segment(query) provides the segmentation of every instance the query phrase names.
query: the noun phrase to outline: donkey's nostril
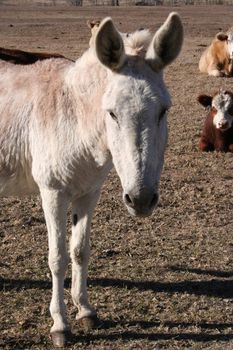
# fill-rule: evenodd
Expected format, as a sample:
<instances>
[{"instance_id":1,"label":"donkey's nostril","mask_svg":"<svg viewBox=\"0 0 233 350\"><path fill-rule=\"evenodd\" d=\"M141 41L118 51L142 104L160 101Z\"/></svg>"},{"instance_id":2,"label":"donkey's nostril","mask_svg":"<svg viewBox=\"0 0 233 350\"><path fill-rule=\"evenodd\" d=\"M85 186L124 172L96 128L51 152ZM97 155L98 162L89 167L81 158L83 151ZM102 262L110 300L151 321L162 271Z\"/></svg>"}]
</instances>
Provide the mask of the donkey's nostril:
<instances>
[{"instance_id":1,"label":"donkey's nostril","mask_svg":"<svg viewBox=\"0 0 233 350\"><path fill-rule=\"evenodd\" d=\"M128 205L132 205L132 201L129 195L130 194L125 194L124 199L126 204Z\"/></svg>"},{"instance_id":2,"label":"donkey's nostril","mask_svg":"<svg viewBox=\"0 0 233 350\"><path fill-rule=\"evenodd\" d=\"M140 194L142 195L135 195L128 192L129 193L124 194L124 197L123 197L125 204L129 207L130 207L139 212L144 212L152 209L156 206L158 202L159 196L158 194L147 190L148 191L143 191L145 192Z\"/></svg>"},{"instance_id":3,"label":"donkey's nostril","mask_svg":"<svg viewBox=\"0 0 233 350\"><path fill-rule=\"evenodd\" d=\"M155 193L151 201L150 206L151 207L153 207L157 204L159 197L160 196L156 193Z\"/></svg>"}]
</instances>

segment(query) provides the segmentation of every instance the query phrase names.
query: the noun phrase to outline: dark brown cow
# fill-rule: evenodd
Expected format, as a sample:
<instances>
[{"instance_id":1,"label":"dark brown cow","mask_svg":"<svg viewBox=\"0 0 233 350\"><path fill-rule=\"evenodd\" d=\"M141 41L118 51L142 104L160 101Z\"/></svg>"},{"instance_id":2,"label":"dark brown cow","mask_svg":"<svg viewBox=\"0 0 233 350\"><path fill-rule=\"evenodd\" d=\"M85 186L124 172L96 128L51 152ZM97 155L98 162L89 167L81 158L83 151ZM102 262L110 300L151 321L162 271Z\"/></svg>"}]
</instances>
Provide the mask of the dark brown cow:
<instances>
[{"instance_id":1,"label":"dark brown cow","mask_svg":"<svg viewBox=\"0 0 233 350\"><path fill-rule=\"evenodd\" d=\"M29 52L20 50L3 48L0 47L0 59L6 61L8 61L14 64L18 64L25 65L32 64L39 60L43 60L51 58L65 58L64 56L59 54L53 53L51 53Z\"/></svg>"},{"instance_id":2,"label":"dark brown cow","mask_svg":"<svg viewBox=\"0 0 233 350\"><path fill-rule=\"evenodd\" d=\"M212 96L206 95L200 95L198 98L198 102L204 106L208 111L207 115L199 143L199 148L203 151L214 151L214 150L222 152L233 152L233 128L232 124L233 120L233 93L229 91L221 91Z\"/></svg>"}]
</instances>

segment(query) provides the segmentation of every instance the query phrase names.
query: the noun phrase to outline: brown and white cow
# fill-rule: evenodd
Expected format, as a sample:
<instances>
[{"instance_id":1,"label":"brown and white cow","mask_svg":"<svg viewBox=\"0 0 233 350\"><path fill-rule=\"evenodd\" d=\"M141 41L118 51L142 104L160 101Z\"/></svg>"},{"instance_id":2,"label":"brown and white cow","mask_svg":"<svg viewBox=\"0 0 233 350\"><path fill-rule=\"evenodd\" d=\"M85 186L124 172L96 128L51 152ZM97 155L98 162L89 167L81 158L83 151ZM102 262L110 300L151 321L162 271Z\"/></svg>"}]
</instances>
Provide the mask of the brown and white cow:
<instances>
[{"instance_id":1,"label":"brown and white cow","mask_svg":"<svg viewBox=\"0 0 233 350\"><path fill-rule=\"evenodd\" d=\"M199 148L203 151L214 151L214 150L222 152L233 152L233 92L227 91L220 91L212 96L206 95L200 95L198 98L198 102L205 107L208 111L207 115L199 143Z\"/></svg>"},{"instance_id":2,"label":"brown and white cow","mask_svg":"<svg viewBox=\"0 0 233 350\"><path fill-rule=\"evenodd\" d=\"M199 69L202 73L206 73L209 75L219 77L225 76L230 77L228 76L233 76L233 31L231 27L226 33L220 32L216 35L211 44L206 49L202 54L199 63Z\"/></svg>"}]
</instances>

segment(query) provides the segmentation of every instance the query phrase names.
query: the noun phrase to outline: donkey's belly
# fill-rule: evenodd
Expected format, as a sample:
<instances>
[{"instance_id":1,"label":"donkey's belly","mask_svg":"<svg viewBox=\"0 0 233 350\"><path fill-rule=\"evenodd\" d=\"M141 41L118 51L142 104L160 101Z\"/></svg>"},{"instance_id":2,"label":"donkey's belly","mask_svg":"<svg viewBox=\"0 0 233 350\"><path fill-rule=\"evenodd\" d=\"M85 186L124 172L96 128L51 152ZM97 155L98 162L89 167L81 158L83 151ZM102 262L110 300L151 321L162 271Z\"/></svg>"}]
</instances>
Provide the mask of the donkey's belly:
<instances>
[{"instance_id":1,"label":"donkey's belly","mask_svg":"<svg viewBox=\"0 0 233 350\"><path fill-rule=\"evenodd\" d=\"M29 195L38 193L38 187L33 179L33 178L30 172L25 172L27 171L20 170L13 172L7 172L6 169L0 169L0 195L1 197L6 196L18 196Z\"/></svg>"}]
</instances>

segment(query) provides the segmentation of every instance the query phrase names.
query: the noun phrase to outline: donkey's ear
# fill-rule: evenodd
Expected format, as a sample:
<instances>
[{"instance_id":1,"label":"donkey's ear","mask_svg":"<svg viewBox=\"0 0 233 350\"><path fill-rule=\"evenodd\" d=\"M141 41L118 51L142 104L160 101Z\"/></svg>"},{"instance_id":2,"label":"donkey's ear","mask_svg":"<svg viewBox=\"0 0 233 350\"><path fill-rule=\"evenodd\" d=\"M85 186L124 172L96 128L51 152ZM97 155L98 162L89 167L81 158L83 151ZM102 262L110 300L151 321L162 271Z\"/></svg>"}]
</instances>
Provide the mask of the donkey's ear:
<instances>
[{"instance_id":1,"label":"donkey's ear","mask_svg":"<svg viewBox=\"0 0 233 350\"><path fill-rule=\"evenodd\" d=\"M124 46L121 36L115 27L111 18L107 17L101 22L96 35L95 43L96 53L99 60L103 64L112 70L116 71L123 65L125 57Z\"/></svg>"},{"instance_id":2,"label":"donkey's ear","mask_svg":"<svg viewBox=\"0 0 233 350\"><path fill-rule=\"evenodd\" d=\"M146 54L146 59L154 70L158 71L162 69L167 65L171 63L178 55L180 53L183 41L183 26L180 17L177 12L171 12L168 17L162 26L158 30L155 34L150 45Z\"/></svg>"},{"instance_id":3,"label":"donkey's ear","mask_svg":"<svg viewBox=\"0 0 233 350\"><path fill-rule=\"evenodd\" d=\"M212 97L208 95L206 95L202 94L204 95L199 95L197 99L197 100L200 104L206 108L210 108L212 103Z\"/></svg>"}]
</instances>

